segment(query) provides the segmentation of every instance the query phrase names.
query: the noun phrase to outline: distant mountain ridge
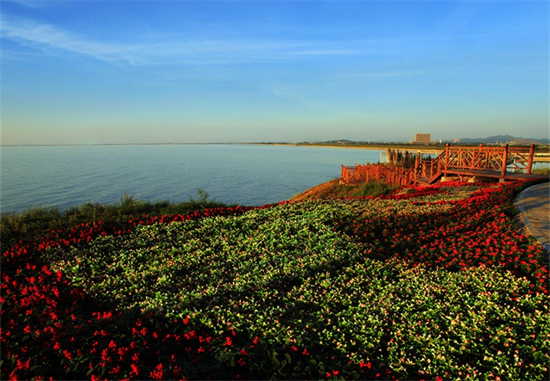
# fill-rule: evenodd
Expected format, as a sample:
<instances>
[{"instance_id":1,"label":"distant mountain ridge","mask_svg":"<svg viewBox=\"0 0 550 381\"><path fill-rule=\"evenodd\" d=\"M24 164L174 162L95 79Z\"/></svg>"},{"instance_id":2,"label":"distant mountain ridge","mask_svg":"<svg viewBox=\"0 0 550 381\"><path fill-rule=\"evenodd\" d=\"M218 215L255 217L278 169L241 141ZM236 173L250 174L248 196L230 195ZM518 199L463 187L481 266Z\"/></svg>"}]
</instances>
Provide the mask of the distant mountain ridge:
<instances>
[{"instance_id":1,"label":"distant mountain ridge","mask_svg":"<svg viewBox=\"0 0 550 381\"><path fill-rule=\"evenodd\" d=\"M546 138L542 139L515 137L516 136L506 135L498 135L481 138L458 138L451 140L443 140L444 143L465 144L502 144L517 145L540 144L550 144L550 139ZM335 140L331 140L321 142L319 143L326 144L351 145L356 144L383 143L390 143L387 141L356 141L345 139L339 139ZM401 143L397 141L392 142L393 143Z\"/></svg>"}]
</instances>

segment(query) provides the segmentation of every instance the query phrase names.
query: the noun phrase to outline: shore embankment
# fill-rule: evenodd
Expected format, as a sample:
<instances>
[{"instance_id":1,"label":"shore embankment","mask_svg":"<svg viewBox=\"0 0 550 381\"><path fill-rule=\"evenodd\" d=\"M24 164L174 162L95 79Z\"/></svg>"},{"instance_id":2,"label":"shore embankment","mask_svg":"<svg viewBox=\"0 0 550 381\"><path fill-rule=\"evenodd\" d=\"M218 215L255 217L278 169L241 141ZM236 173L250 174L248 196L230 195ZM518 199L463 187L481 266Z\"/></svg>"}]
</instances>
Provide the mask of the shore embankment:
<instances>
[{"instance_id":1,"label":"shore embankment","mask_svg":"<svg viewBox=\"0 0 550 381\"><path fill-rule=\"evenodd\" d=\"M396 190L399 186L392 186L380 181L365 182L349 185L342 183L341 179L337 178L315 186L296 195L291 198L292 201L300 201L324 199L335 199L351 197L378 196L391 193Z\"/></svg>"}]
</instances>

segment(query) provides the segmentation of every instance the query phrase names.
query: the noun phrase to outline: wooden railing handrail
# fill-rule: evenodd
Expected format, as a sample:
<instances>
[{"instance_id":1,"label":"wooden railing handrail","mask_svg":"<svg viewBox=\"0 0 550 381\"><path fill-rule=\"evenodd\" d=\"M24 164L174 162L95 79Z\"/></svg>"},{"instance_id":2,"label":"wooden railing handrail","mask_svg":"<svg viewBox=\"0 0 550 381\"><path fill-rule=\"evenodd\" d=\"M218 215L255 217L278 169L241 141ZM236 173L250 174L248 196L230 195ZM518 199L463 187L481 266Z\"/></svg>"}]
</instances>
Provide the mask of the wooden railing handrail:
<instances>
[{"instance_id":1,"label":"wooden railing handrail","mask_svg":"<svg viewBox=\"0 0 550 381\"><path fill-rule=\"evenodd\" d=\"M382 179L390 183L400 185L406 185L420 178L425 178L430 182L434 181L446 171L459 169L474 170L491 170L500 172L501 178L505 178L508 166L515 170L524 170L530 175L534 154L534 145L527 147L510 147L506 145L502 147L487 147L482 144L477 147L452 146L447 144L446 149L436 157L422 160L421 156L416 158L414 165L409 169L398 165L378 164L372 164L349 166L341 166L341 178L345 183Z\"/></svg>"}]
</instances>

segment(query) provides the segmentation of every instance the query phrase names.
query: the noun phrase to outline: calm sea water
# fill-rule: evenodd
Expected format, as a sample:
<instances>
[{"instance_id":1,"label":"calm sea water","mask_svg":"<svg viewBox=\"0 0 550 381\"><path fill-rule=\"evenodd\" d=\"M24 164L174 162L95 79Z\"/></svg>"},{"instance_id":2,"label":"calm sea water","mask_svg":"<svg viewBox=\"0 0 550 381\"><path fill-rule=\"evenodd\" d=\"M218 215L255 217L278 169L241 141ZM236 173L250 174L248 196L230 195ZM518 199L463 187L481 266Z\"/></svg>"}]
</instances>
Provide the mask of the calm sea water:
<instances>
[{"instance_id":1,"label":"calm sea water","mask_svg":"<svg viewBox=\"0 0 550 381\"><path fill-rule=\"evenodd\" d=\"M137 146L55 146L33 147L1 147L0 213L20 211L33 207L56 207L63 209L88 202L106 204L118 203L125 194L134 195L136 199L152 201L169 200L173 202L188 201L190 196L196 197L198 188L204 190L215 200L229 204L260 205L286 200L307 189L340 176L340 166L380 161L380 151L375 150L284 146L242 145L141 145Z\"/></svg>"}]
</instances>

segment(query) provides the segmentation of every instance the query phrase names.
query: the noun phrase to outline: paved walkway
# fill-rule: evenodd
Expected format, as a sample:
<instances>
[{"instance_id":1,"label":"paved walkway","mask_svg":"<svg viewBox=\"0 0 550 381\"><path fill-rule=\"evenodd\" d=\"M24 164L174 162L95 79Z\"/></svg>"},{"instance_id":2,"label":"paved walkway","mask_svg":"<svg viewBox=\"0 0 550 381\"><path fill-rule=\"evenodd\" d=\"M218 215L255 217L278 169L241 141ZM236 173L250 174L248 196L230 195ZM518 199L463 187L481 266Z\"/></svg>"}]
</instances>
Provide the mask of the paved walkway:
<instances>
[{"instance_id":1,"label":"paved walkway","mask_svg":"<svg viewBox=\"0 0 550 381\"><path fill-rule=\"evenodd\" d=\"M525 228L525 233L534 236L546 250L550 252L550 183L546 182L525 189L519 196L517 201L517 205L520 211L520 215Z\"/></svg>"}]
</instances>

